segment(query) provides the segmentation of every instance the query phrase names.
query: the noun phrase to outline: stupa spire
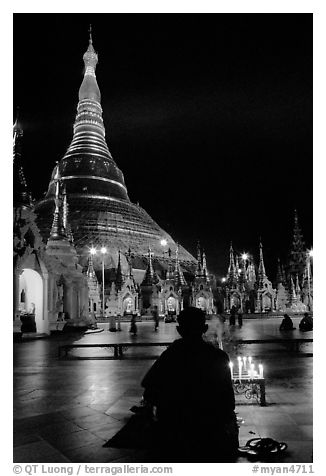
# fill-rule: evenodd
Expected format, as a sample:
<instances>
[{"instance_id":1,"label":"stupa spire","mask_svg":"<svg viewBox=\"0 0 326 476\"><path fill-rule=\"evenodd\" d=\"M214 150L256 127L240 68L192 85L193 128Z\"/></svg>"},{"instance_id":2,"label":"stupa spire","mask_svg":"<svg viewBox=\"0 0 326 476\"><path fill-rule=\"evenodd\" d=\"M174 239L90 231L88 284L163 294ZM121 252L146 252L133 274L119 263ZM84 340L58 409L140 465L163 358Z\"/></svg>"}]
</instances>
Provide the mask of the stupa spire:
<instances>
[{"instance_id":1,"label":"stupa spire","mask_svg":"<svg viewBox=\"0 0 326 476\"><path fill-rule=\"evenodd\" d=\"M120 199L129 201L123 175L116 165L108 148L105 138L105 130L102 116L101 97L95 74L98 58L93 45L92 31L90 27L88 47L83 56L84 68L84 76L79 91L79 99L73 131L74 132L72 141L59 165L62 179L66 183L68 198L72 194L81 198L87 191L87 196L106 198L107 196L111 200ZM46 198L54 198L54 171Z\"/></svg>"},{"instance_id":2,"label":"stupa spire","mask_svg":"<svg viewBox=\"0 0 326 476\"><path fill-rule=\"evenodd\" d=\"M76 249L82 266L86 266L89 252L89 243L94 239L99 243L110 242L110 255L113 260L119 249L127 249L131 245L136 259L141 259L147 252L148 244L158 257L161 252L160 241L163 235L167 237L172 249L175 245L173 239L155 222L145 210L130 201L122 171L118 167L110 153L106 139L102 113L100 88L97 83L98 65L98 55L95 49L96 38L91 28L87 33L87 45L83 53L84 73L79 90L79 98L71 143L59 164L61 179L66 186L67 200L69 204L69 222L73 232ZM54 177L57 170L53 170L47 194L36 204L34 209L37 216L37 223L44 238L48 238L51 227L56 185ZM195 259L184 248L180 248L180 258L185 265L195 264ZM94 263L95 268L101 267L97 259Z\"/></svg>"},{"instance_id":3,"label":"stupa spire","mask_svg":"<svg viewBox=\"0 0 326 476\"><path fill-rule=\"evenodd\" d=\"M155 272L153 267L152 258L153 254L150 248L148 250L148 263L144 278L141 284L143 286L150 286L157 283L158 282L158 278Z\"/></svg>"},{"instance_id":4,"label":"stupa spire","mask_svg":"<svg viewBox=\"0 0 326 476\"><path fill-rule=\"evenodd\" d=\"M18 138L23 136L23 131L20 124L19 119L20 112L19 107L20 106L17 106L16 111L16 117L15 122L13 126L13 139L14 153L15 151L15 147L17 143L17 140Z\"/></svg>"},{"instance_id":5,"label":"stupa spire","mask_svg":"<svg viewBox=\"0 0 326 476\"><path fill-rule=\"evenodd\" d=\"M95 272L93 264L93 259L92 254L90 254L88 260L88 266L86 274L88 278L94 278L95 274Z\"/></svg>"},{"instance_id":6,"label":"stupa spire","mask_svg":"<svg viewBox=\"0 0 326 476\"><path fill-rule=\"evenodd\" d=\"M90 23L89 30L89 44L92 44L92 26Z\"/></svg>"},{"instance_id":7,"label":"stupa spire","mask_svg":"<svg viewBox=\"0 0 326 476\"><path fill-rule=\"evenodd\" d=\"M202 262L201 248L199 240L197 243L197 267L195 275L197 277L202 277L203 273Z\"/></svg>"},{"instance_id":8,"label":"stupa spire","mask_svg":"<svg viewBox=\"0 0 326 476\"><path fill-rule=\"evenodd\" d=\"M86 99L94 100L100 103L101 99L101 96L99 88L97 84L95 72L98 61L98 56L94 49L92 40L91 29L90 31L89 44L87 50L83 56L84 65L85 65L84 79L80 88L79 93L79 101Z\"/></svg>"},{"instance_id":9,"label":"stupa spire","mask_svg":"<svg viewBox=\"0 0 326 476\"><path fill-rule=\"evenodd\" d=\"M299 273L299 279L301 280L305 270L306 262L306 248L302 233L301 228L299 224L298 213L296 209L294 211L294 222L292 244L289 259L289 265L288 269L289 273L294 275Z\"/></svg>"},{"instance_id":10,"label":"stupa spire","mask_svg":"<svg viewBox=\"0 0 326 476\"><path fill-rule=\"evenodd\" d=\"M237 281L236 268L235 269L234 253L232 244L232 240L230 244L229 257L229 264L227 276L228 285L232 287L236 286Z\"/></svg>"},{"instance_id":11,"label":"stupa spire","mask_svg":"<svg viewBox=\"0 0 326 476\"><path fill-rule=\"evenodd\" d=\"M14 205L17 206L23 205L28 207L32 205L32 198L27 186L27 182L26 180L22 163L21 151L22 151L21 143L23 135L23 130L20 123L19 118L19 107L17 107L16 114L16 118L15 122L13 126L13 179Z\"/></svg>"},{"instance_id":12,"label":"stupa spire","mask_svg":"<svg viewBox=\"0 0 326 476\"><path fill-rule=\"evenodd\" d=\"M203 248L202 257L202 265L203 275L207 282L209 282L209 278L207 266L206 254L204 249Z\"/></svg>"},{"instance_id":13,"label":"stupa spire","mask_svg":"<svg viewBox=\"0 0 326 476\"><path fill-rule=\"evenodd\" d=\"M176 261L175 266L174 277L176 285L181 286L179 285L183 286L187 284L180 266L179 257L179 246L177 243L176 251L176 255L175 259Z\"/></svg>"},{"instance_id":14,"label":"stupa spire","mask_svg":"<svg viewBox=\"0 0 326 476\"><path fill-rule=\"evenodd\" d=\"M261 285L262 281L266 278L266 273L264 264L263 251L263 246L261 242L260 240L259 249L259 259L258 276L258 280Z\"/></svg>"},{"instance_id":15,"label":"stupa spire","mask_svg":"<svg viewBox=\"0 0 326 476\"><path fill-rule=\"evenodd\" d=\"M61 240L67 238L63 224L63 217L61 213L60 187L61 177L59 169L59 164L57 163L55 170L54 178L55 188L55 208L53 221L49 240Z\"/></svg>"},{"instance_id":16,"label":"stupa spire","mask_svg":"<svg viewBox=\"0 0 326 476\"><path fill-rule=\"evenodd\" d=\"M121 253L119 249L118 254L118 263L115 282L116 283L116 287L118 291L121 290L123 283L124 280L123 277L121 266Z\"/></svg>"},{"instance_id":17,"label":"stupa spire","mask_svg":"<svg viewBox=\"0 0 326 476\"><path fill-rule=\"evenodd\" d=\"M168 257L169 255L168 262L168 269L166 273L166 279L169 280L173 280L173 269L171 255L171 250L169 247L168 252Z\"/></svg>"}]
</instances>

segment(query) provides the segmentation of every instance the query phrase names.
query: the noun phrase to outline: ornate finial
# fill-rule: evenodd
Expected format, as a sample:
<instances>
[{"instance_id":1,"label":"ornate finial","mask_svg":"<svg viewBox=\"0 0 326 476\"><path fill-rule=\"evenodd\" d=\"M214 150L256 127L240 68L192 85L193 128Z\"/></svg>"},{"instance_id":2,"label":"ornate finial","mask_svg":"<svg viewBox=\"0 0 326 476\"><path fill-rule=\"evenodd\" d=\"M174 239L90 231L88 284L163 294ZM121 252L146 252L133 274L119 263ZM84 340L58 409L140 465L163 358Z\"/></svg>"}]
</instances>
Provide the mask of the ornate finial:
<instances>
[{"instance_id":1,"label":"ornate finial","mask_svg":"<svg viewBox=\"0 0 326 476\"><path fill-rule=\"evenodd\" d=\"M263 261L263 246L261 240L261 236L260 238L259 246L260 254L260 261Z\"/></svg>"},{"instance_id":2,"label":"ornate finial","mask_svg":"<svg viewBox=\"0 0 326 476\"><path fill-rule=\"evenodd\" d=\"M56 206L58 209L59 203L60 188L61 176L59 168L59 163L57 160L56 164L54 176L53 178L55 186L55 200Z\"/></svg>"},{"instance_id":3,"label":"ornate finial","mask_svg":"<svg viewBox=\"0 0 326 476\"><path fill-rule=\"evenodd\" d=\"M201 258L201 249L200 242L198 239L197 244L197 261L201 263L202 259Z\"/></svg>"},{"instance_id":4,"label":"ornate finial","mask_svg":"<svg viewBox=\"0 0 326 476\"><path fill-rule=\"evenodd\" d=\"M236 285L237 279L238 277L236 271L234 257L233 249L232 245L232 241L230 242L229 259L229 263L227 275L227 279L228 283L231 287Z\"/></svg>"},{"instance_id":5,"label":"ornate finial","mask_svg":"<svg viewBox=\"0 0 326 476\"><path fill-rule=\"evenodd\" d=\"M16 118L13 127L14 146L15 148L16 139L23 136L23 131L20 126L19 123L19 119L20 113L19 115L20 110L18 105L16 108Z\"/></svg>"},{"instance_id":6,"label":"ornate finial","mask_svg":"<svg viewBox=\"0 0 326 476\"><path fill-rule=\"evenodd\" d=\"M54 240L65 238L67 237L66 234L63 223L63 218L62 211L66 210L62 210L61 203L62 202L60 194L61 179L61 175L59 169L59 162L56 162L56 166L53 179L55 186L55 199L54 197L55 206L54 217L50 234L50 239L56 239Z\"/></svg>"},{"instance_id":7,"label":"ornate finial","mask_svg":"<svg viewBox=\"0 0 326 476\"><path fill-rule=\"evenodd\" d=\"M203 265L203 274L207 282L209 282L209 278L208 274L207 263L205 250L203 249L202 257Z\"/></svg>"},{"instance_id":8,"label":"ornate finial","mask_svg":"<svg viewBox=\"0 0 326 476\"><path fill-rule=\"evenodd\" d=\"M181 268L179 260L179 245L177 242L176 252L175 250L176 256L176 261L174 275L175 282L177 286L183 286L187 284L182 271Z\"/></svg>"},{"instance_id":9,"label":"ornate finial","mask_svg":"<svg viewBox=\"0 0 326 476\"><path fill-rule=\"evenodd\" d=\"M60 180L61 178L61 176L59 168L59 163L60 162L56 161L56 164L54 176L54 181Z\"/></svg>"},{"instance_id":10,"label":"ornate finial","mask_svg":"<svg viewBox=\"0 0 326 476\"><path fill-rule=\"evenodd\" d=\"M258 274L260 287L262 286L263 280L267 277L266 274L264 263L263 252L263 246L261 240L261 236L260 238L260 242L259 246L260 250L260 256L259 261Z\"/></svg>"},{"instance_id":11,"label":"ornate finial","mask_svg":"<svg viewBox=\"0 0 326 476\"><path fill-rule=\"evenodd\" d=\"M298 214L297 209L294 209L294 222L296 226L298 223Z\"/></svg>"},{"instance_id":12,"label":"ornate finial","mask_svg":"<svg viewBox=\"0 0 326 476\"><path fill-rule=\"evenodd\" d=\"M91 253L90 252L88 259L88 268L86 272L87 277L92 278L95 276L95 273L93 265L93 257Z\"/></svg>"},{"instance_id":13,"label":"ornate finial","mask_svg":"<svg viewBox=\"0 0 326 476\"><path fill-rule=\"evenodd\" d=\"M159 280L154 270L152 262L152 258L153 254L150 247L148 249L148 263L144 278L141 284L144 285L151 285L156 284Z\"/></svg>"},{"instance_id":14,"label":"ornate finial","mask_svg":"<svg viewBox=\"0 0 326 476\"><path fill-rule=\"evenodd\" d=\"M197 268L195 274L196 277L202 277L202 259L201 248L199 240L197 242Z\"/></svg>"},{"instance_id":15,"label":"ornate finial","mask_svg":"<svg viewBox=\"0 0 326 476\"><path fill-rule=\"evenodd\" d=\"M92 39L92 30L90 25L89 34L89 44L87 50L83 55L83 59L85 67L84 77L83 81L79 90L79 101L86 99L94 100L100 103L101 99L101 95L96 81L95 69L98 62L98 56L95 51L93 46Z\"/></svg>"},{"instance_id":16,"label":"ornate finial","mask_svg":"<svg viewBox=\"0 0 326 476\"><path fill-rule=\"evenodd\" d=\"M89 28L88 32L89 30L89 44L92 44L92 26L90 23Z\"/></svg>"},{"instance_id":17,"label":"ornate finial","mask_svg":"<svg viewBox=\"0 0 326 476\"><path fill-rule=\"evenodd\" d=\"M19 106L16 106L16 117L14 127L18 125L19 117L20 113L20 109Z\"/></svg>"}]
</instances>

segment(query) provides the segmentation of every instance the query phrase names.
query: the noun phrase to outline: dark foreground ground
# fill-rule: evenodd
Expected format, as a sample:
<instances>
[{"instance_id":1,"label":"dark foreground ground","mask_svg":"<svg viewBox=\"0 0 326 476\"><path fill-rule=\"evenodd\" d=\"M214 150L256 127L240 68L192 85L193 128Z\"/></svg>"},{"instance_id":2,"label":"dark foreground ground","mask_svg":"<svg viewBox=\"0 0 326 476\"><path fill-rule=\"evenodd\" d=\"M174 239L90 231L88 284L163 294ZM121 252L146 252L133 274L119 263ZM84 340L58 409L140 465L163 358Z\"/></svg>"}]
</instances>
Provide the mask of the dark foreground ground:
<instances>
[{"instance_id":1,"label":"dark foreground ground","mask_svg":"<svg viewBox=\"0 0 326 476\"><path fill-rule=\"evenodd\" d=\"M131 406L139 403L142 393L140 381L162 349L158 348L128 349L125 360L99 360L109 354L105 349L74 350L70 359L58 359L57 354L58 345L76 340L87 343L116 342L125 342L132 339L128 331L129 323L123 323L121 333L109 333L106 323L102 325L104 332L83 336L78 335L72 336L65 335L14 344L14 462L38 463L81 462L103 463L108 462L143 462L144 454L141 450L102 448L103 443L115 434L129 419ZM265 370L267 407L260 407L254 400L248 400L241 396L237 397L237 415L244 420L240 429L240 440L241 444L254 437L271 437L288 443L288 452L278 461L285 462L307 463L312 461L312 344L304 344L298 354L289 351L281 344L257 344L239 347L238 352L242 355L251 355L256 361L263 360ZM228 349L232 360L235 356L235 349L232 344L232 339L260 339L289 337L280 335L278 328L281 320L272 318L265 320L244 320L243 328L227 329L229 342ZM138 324L137 341L171 341L178 336L174 324L160 324L159 332L155 333L151 321ZM289 334L293 337L312 337L312 333L301 334L298 329ZM209 322L208 339L213 339L215 320ZM77 360L77 357L96 357L99 359ZM246 458L240 457L238 463L247 462ZM293 319L297 329L299 320Z\"/></svg>"}]
</instances>

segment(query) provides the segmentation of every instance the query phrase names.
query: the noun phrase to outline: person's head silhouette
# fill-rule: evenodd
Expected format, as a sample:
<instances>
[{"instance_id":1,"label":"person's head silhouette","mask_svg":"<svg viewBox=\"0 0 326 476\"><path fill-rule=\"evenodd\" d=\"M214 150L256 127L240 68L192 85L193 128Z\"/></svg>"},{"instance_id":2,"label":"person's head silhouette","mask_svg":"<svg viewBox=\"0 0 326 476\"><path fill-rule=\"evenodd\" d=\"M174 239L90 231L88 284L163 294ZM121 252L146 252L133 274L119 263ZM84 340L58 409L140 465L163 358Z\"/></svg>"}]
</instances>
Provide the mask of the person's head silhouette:
<instances>
[{"instance_id":1,"label":"person's head silhouette","mask_svg":"<svg viewBox=\"0 0 326 476\"><path fill-rule=\"evenodd\" d=\"M177 319L178 323L177 330L182 338L189 337L201 337L207 330L209 326L205 323L206 317L205 313L201 309L193 307L189 307L181 311Z\"/></svg>"}]
</instances>

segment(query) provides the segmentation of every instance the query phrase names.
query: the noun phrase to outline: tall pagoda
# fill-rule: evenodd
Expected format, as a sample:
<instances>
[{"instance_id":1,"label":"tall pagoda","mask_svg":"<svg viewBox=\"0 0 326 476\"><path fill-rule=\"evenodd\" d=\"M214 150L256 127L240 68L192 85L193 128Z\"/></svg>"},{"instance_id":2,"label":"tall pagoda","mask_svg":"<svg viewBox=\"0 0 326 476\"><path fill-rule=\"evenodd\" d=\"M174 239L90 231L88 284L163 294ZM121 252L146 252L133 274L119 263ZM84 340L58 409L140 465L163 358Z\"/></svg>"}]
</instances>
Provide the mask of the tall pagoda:
<instances>
[{"instance_id":1,"label":"tall pagoda","mask_svg":"<svg viewBox=\"0 0 326 476\"><path fill-rule=\"evenodd\" d=\"M152 251L155 259L168 265L161 242L168 243L169 248L175 253L177 246L172 237L165 232L149 215L144 209L130 201L123 174L110 153L105 136L105 129L102 117L101 95L95 74L98 58L93 45L92 36L90 30L89 45L83 57L85 67L84 76L79 91L79 99L73 131L73 138L64 156L59 162L59 172L65 189L67 205L69 206L69 220L80 265L87 266L90 246L99 247L104 246L108 247L111 262L117 267L116 261L120 249L123 259L128 249L132 250L135 268L141 267L138 263L143 263L149 247ZM53 171L46 196L36 204L37 222L44 240L48 240L55 203L55 167ZM180 262L184 270L192 273L196 264L196 259L180 245L178 253ZM99 271L101 264L101 257L94 256L94 268ZM121 265L128 267L126 259Z\"/></svg>"},{"instance_id":2,"label":"tall pagoda","mask_svg":"<svg viewBox=\"0 0 326 476\"><path fill-rule=\"evenodd\" d=\"M291 280L291 275L294 280L297 274L301 283L305 272L307 256L307 252L301 229L299 223L297 210L294 210L294 223L292 244L289 255L288 266L288 277L289 283Z\"/></svg>"},{"instance_id":3,"label":"tall pagoda","mask_svg":"<svg viewBox=\"0 0 326 476\"><path fill-rule=\"evenodd\" d=\"M17 113L15 122L13 126L13 193L14 191L13 201L15 206L20 205L26 207L32 207L32 199L31 194L28 188L25 176L22 162L21 151L22 147L21 142L23 135L23 130L20 124L19 119L19 110L17 107Z\"/></svg>"}]
</instances>

